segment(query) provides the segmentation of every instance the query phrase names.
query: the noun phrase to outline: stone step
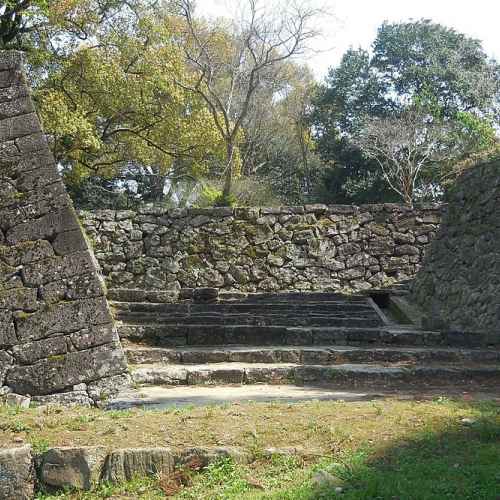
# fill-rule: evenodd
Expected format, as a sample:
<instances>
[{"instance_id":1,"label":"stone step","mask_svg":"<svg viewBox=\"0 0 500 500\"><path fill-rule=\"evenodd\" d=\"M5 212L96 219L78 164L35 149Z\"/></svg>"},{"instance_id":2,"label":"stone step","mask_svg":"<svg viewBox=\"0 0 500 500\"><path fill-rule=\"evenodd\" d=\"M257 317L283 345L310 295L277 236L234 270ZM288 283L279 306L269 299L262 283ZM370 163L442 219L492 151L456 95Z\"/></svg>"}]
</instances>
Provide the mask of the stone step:
<instances>
[{"instance_id":1,"label":"stone step","mask_svg":"<svg viewBox=\"0 0 500 500\"><path fill-rule=\"evenodd\" d=\"M373 312L373 306L365 300L351 303L338 301L332 302L309 302L288 304L284 302L282 303L247 303L243 302L223 303L197 304L185 303L162 304L147 302L112 302L111 304L116 312L143 312L176 314L210 313L228 314L243 313L274 313L294 311L299 312L323 312L327 313L336 312Z\"/></svg>"},{"instance_id":2,"label":"stone step","mask_svg":"<svg viewBox=\"0 0 500 500\"><path fill-rule=\"evenodd\" d=\"M298 316L292 313L287 315L279 314L267 315L245 314L223 314L169 315L165 314L143 313L120 313L115 315L115 319L124 323L137 325L144 324L160 324L165 326L176 325L249 325L264 326L268 325L287 326L331 326L374 327L383 325L381 318L374 312L353 316L347 316L343 314L306 314Z\"/></svg>"},{"instance_id":3,"label":"stone step","mask_svg":"<svg viewBox=\"0 0 500 500\"><path fill-rule=\"evenodd\" d=\"M500 363L500 350L461 349L453 348L427 348L328 346L303 347L263 346L250 347L244 346L223 346L180 348L157 348L132 344L125 347L125 351L129 363L134 365L147 364L187 364L230 363L288 363L322 365L329 365L349 363L420 363L424 362L485 363Z\"/></svg>"},{"instance_id":4,"label":"stone step","mask_svg":"<svg viewBox=\"0 0 500 500\"><path fill-rule=\"evenodd\" d=\"M475 347L500 347L500 334L470 334L458 332L433 332L401 327L356 328L350 327L318 327L314 328L277 326L221 325L163 325L149 324L137 325L123 324L117 326L121 338L163 347L178 346L205 346L224 345L271 346L275 345L288 346L334 345L363 345L428 346Z\"/></svg>"},{"instance_id":5,"label":"stone step","mask_svg":"<svg viewBox=\"0 0 500 500\"><path fill-rule=\"evenodd\" d=\"M131 366L131 371L134 382L140 385L164 385L168 386L191 385L219 385L236 384L240 385L264 383L271 384L293 384L300 385L312 383L322 383L339 388L358 384L393 385L403 385L424 384L428 386L459 385L463 386L469 383L491 383L500 381L500 364L478 365L457 365L449 363L405 366L387 366L380 364L344 364L328 366L320 365L306 365L290 363L216 363L207 365L142 365L138 367Z\"/></svg>"}]
</instances>

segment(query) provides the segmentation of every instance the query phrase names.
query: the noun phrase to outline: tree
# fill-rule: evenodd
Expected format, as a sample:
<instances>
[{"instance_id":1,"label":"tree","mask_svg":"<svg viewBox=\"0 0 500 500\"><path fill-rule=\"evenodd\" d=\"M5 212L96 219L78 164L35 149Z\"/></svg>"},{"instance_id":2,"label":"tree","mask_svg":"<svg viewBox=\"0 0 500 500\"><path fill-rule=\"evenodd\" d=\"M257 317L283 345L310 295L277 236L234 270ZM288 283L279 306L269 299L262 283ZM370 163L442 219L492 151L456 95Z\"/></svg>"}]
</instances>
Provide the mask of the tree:
<instances>
[{"instance_id":1,"label":"tree","mask_svg":"<svg viewBox=\"0 0 500 500\"><path fill-rule=\"evenodd\" d=\"M343 182L343 177L351 183L356 176L362 191L354 194L356 198L365 198L370 194L370 201L379 201L376 191L363 191L379 182L373 175L384 178L375 159L365 155L361 162L355 150L359 149L354 138L364 126L366 116L383 119L396 116L419 100L424 100L434 108L428 111L443 121L450 122L449 130L457 132L464 124L467 128L474 123L474 144L456 151L474 151L491 143L492 124L499 119L500 69L496 61L490 60L481 48L481 43L453 30L426 20L405 23L384 23L380 28L371 54L361 49L347 51L338 67L331 69L325 85L321 87L315 100L312 121L318 150L323 160L351 175L345 176L340 171L336 176L339 182ZM439 183L443 172L436 168L432 182ZM354 153L354 167L348 157L350 151ZM367 177L373 177L374 183L363 182ZM342 184L338 188L339 192L346 192ZM467 134L461 134L461 141Z\"/></svg>"},{"instance_id":2,"label":"tree","mask_svg":"<svg viewBox=\"0 0 500 500\"><path fill-rule=\"evenodd\" d=\"M263 183L270 186L277 196L286 204L298 204L310 202L312 189L322 164L315 153L308 116L310 110L311 100L316 85L309 68L288 61L282 65L282 70L277 74L272 87L267 86L257 92L244 124L244 139L241 147L242 153L242 171L244 175L256 176Z\"/></svg>"},{"instance_id":3,"label":"tree","mask_svg":"<svg viewBox=\"0 0 500 500\"><path fill-rule=\"evenodd\" d=\"M240 9L239 16L230 22L210 25L194 17L194 3L190 0L177 0L177 6L186 26L186 32L183 44L187 60L195 74L194 82L178 81L181 87L198 95L206 102L226 150L226 161L224 176L224 187L221 203L226 204L230 203L233 179L235 172L235 157L244 122L253 104L257 91L273 78L274 70L277 65L303 52L309 40L318 34L312 25L318 12L304 3L293 3L286 6L280 5L280 10L271 8L259 0L245 0L244 4L239 4Z\"/></svg>"},{"instance_id":4,"label":"tree","mask_svg":"<svg viewBox=\"0 0 500 500\"><path fill-rule=\"evenodd\" d=\"M96 34L92 45L85 45L67 56L64 60L38 87L35 94L46 131L49 135L56 160L62 167L67 184L76 185L89 176L136 183L144 199L155 201L163 199L166 181L189 176L198 177L206 172L210 158L221 154L218 136L211 115L200 98L180 88L174 81L186 78L187 69L182 53L174 42L176 32L169 25L157 22L145 13L129 30L110 29Z\"/></svg>"},{"instance_id":5,"label":"tree","mask_svg":"<svg viewBox=\"0 0 500 500\"><path fill-rule=\"evenodd\" d=\"M362 128L355 138L355 143L367 157L375 160L380 167L384 177L390 186L407 204L412 205L414 200L415 192L423 170L438 163L458 157L457 146L450 143L452 132L450 128L451 124L437 120L418 106L412 106L405 109L396 116L392 117L379 118L375 117L366 119Z\"/></svg>"}]
</instances>

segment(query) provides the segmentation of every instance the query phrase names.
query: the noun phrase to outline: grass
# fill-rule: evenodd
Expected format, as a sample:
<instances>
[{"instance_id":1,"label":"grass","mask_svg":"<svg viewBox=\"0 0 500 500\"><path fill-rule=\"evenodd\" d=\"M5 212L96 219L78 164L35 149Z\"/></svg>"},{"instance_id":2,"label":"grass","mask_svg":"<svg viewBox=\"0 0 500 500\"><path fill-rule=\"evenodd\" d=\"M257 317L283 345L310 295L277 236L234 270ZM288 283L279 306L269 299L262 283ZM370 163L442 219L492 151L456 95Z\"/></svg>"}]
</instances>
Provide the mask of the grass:
<instances>
[{"instance_id":1,"label":"grass","mask_svg":"<svg viewBox=\"0 0 500 500\"><path fill-rule=\"evenodd\" d=\"M350 500L368 499L395 500L487 499L500 500L500 408L497 403L450 400L440 398L430 401L408 401L386 400L354 403L332 402L311 402L298 404L274 403L253 403L156 411L134 410L106 412L86 409L23 410L0 407L0 446L18 445L21 440L32 443L38 452L51 446L104 444L110 448L116 447L117 438L128 447L141 446L240 446L253 451L258 458L251 465L238 465L229 460L223 460L211 465L193 477L176 495L178 499L307 500L340 498ZM93 493L68 493L57 496L39 495L39 499L97 500L106 498L155 500L165 497L165 478L137 478L126 485L104 485ZM299 447L309 452L302 456L266 456L263 451L268 447ZM316 471L327 471L334 479L335 484L322 487L313 480ZM340 494L334 488L343 488Z\"/></svg>"}]
</instances>

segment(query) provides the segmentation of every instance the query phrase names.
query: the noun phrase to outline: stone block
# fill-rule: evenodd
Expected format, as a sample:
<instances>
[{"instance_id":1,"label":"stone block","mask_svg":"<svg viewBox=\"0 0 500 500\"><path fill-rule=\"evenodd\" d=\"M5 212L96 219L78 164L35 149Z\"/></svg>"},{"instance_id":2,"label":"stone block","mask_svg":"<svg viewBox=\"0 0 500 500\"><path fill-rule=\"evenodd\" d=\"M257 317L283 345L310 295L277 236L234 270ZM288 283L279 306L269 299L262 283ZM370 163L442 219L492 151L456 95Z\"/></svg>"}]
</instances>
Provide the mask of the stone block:
<instances>
[{"instance_id":1,"label":"stone block","mask_svg":"<svg viewBox=\"0 0 500 500\"><path fill-rule=\"evenodd\" d=\"M19 85L23 80L21 71L19 70L7 71L9 70L0 71L0 89L4 89ZM26 89L26 85L22 85L22 88Z\"/></svg>"},{"instance_id":2,"label":"stone block","mask_svg":"<svg viewBox=\"0 0 500 500\"><path fill-rule=\"evenodd\" d=\"M69 338L73 346L77 350L83 350L118 341L118 336L114 327L111 323L103 325L92 326L83 330L76 332L70 334Z\"/></svg>"},{"instance_id":3,"label":"stone block","mask_svg":"<svg viewBox=\"0 0 500 500\"><path fill-rule=\"evenodd\" d=\"M27 265L22 270L24 285L34 287L76 276L95 274L95 270L94 263L89 252L84 251L62 256L57 256L38 261Z\"/></svg>"},{"instance_id":4,"label":"stone block","mask_svg":"<svg viewBox=\"0 0 500 500\"><path fill-rule=\"evenodd\" d=\"M33 112L34 110L31 100L28 96L24 96L4 102L0 102L0 120L14 117L20 115L25 115Z\"/></svg>"},{"instance_id":5,"label":"stone block","mask_svg":"<svg viewBox=\"0 0 500 500\"><path fill-rule=\"evenodd\" d=\"M7 231L7 241L14 245L20 242L31 241L43 239L52 239L58 234L70 230L78 229L79 227L77 220L74 215L73 210L68 207L52 212L46 214L38 219L23 223L16 226ZM62 199L67 200L67 196L65 194Z\"/></svg>"},{"instance_id":6,"label":"stone block","mask_svg":"<svg viewBox=\"0 0 500 500\"><path fill-rule=\"evenodd\" d=\"M35 241L27 241L14 246L0 246L0 261L3 261L9 265L14 267L28 264L50 257L54 256L53 248L49 242L44 240L39 240Z\"/></svg>"},{"instance_id":7,"label":"stone block","mask_svg":"<svg viewBox=\"0 0 500 500\"><path fill-rule=\"evenodd\" d=\"M86 391L82 390L73 390L73 391L33 397L32 401L37 406L53 406L76 407L80 407L89 408L94 406L94 402L88 395ZM84 386L86 384L79 384Z\"/></svg>"},{"instance_id":8,"label":"stone block","mask_svg":"<svg viewBox=\"0 0 500 500\"><path fill-rule=\"evenodd\" d=\"M111 324L111 317L104 297L81 300L69 302L62 302L44 307L32 314L28 315L22 314L16 316L17 332L19 340L26 342L32 340L37 340L48 337L55 334L71 333L88 327L92 325L100 325Z\"/></svg>"},{"instance_id":9,"label":"stone block","mask_svg":"<svg viewBox=\"0 0 500 500\"><path fill-rule=\"evenodd\" d=\"M66 354L53 356L28 366L15 366L7 373L6 382L14 391L22 394L43 395L59 392L82 382L88 382L123 373L127 370L124 355L118 345L112 344L105 345L83 351L71 352Z\"/></svg>"},{"instance_id":10,"label":"stone block","mask_svg":"<svg viewBox=\"0 0 500 500\"><path fill-rule=\"evenodd\" d=\"M75 230L62 232L63 233L58 234L52 243L53 248L56 254L62 256L73 253L78 252L88 251L87 244L80 228Z\"/></svg>"},{"instance_id":11,"label":"stone block","mask_svg":"<svg viewBox=\"0 0 500 500\"><path fill-rule=\"evenodd\" d=\"M64 448L53 448L44 453L40 458L40 464L39 471L41 484L52 489L86 490L90 490L98 484L100 479L106 456L106 449L103 447L82 447L74 448L66 447Z\"/></svg>"},{"instance_id":12,"label":"stone block","mask_svg":"<svg viewBox=\"0 0 500 500\"><path fill-rule=\"evenodd\" d=\"M139 448L137 449L126 449L116 450L110 453L107 458L102 477L103 481L108 481L112 483L119 483L129 481L135 477L140 476L145 476L166 475L174 471L174 456L172 452L169 448Z\"/></svg>"},{"instance_id":13,"label":"stone block","mask_svg":"<svg viewBox=\"0 0 500 500\"><path fill-rule=\"evenodd\" d=\"M31 399L31 398L23 395L12 393L10 393L5 396L5 401L8 406L21 408L26 409L30 407Z\"/></svg>"},{"instance_id":14,"label":"stone block","mask_svg":"<svg viewBox=\"0 0 500 500\"><path fill-rule=\"evenodd\" d=\"M42 359L66 353L68 349L65 337L53 337L39 341L20 344L13 346L11 351L18 363L25 365L34 363Z\"/></svg>"},{"instance_id":15,"label":"stone block","mask_svg":"<svg viewBox=\"0 0 500 500\"><path fill-rule=\"evenodd\" d=\"M10 118L5 118L0 121L0 142L6 141L33 134L40 131L40 125L36 113L31 113L20 116L14 116Z\"/></svg>"},{"instance_id":16,"label":"stone block","mask_svg":"<svg viewBox=\"0 0 500 500\"><path fill-rule=\"evenodd\" d=\"M4 449L0 450L0 499L11 500L33 500L35 492L35 476L32 455L30 446L20 447L21 448Z\"/></svg>"},{"instance_id":17,"label":"stone block","mask_svg":"<svg viewBox=\"0 0 500 500\"><path fill-rule=\"evenodd\" d=\"M13 357L4 350L0 350L0 388L3 384L3 382L5 378L5 376L8 370L11 366L13 362Z\"/></svg>"},{"instance_id":18,"label":"stone block","mask_svg":"<svg viewBox=\"0 0 500 500\"><path fill-rule=\"evenodd\" d=\"M0 310L4 309L12 311L27 311L32 312L37 310L39 306L37 299L37 290L32 288L22 288L0 292Z\"/></svg>"},{"instance_id":19,"label":"stone block","mask_svg":"<svg viewBox=\"0 0 500 500\"><path fill-rule=\"evenodd\" d=\"M100 297L104 295L102 283L101 279L94 272L82 275L79 275L50 283L39 287L41 299L48 304L55 304L63 300L74 300Z\"/></svg>"}]
</instances>

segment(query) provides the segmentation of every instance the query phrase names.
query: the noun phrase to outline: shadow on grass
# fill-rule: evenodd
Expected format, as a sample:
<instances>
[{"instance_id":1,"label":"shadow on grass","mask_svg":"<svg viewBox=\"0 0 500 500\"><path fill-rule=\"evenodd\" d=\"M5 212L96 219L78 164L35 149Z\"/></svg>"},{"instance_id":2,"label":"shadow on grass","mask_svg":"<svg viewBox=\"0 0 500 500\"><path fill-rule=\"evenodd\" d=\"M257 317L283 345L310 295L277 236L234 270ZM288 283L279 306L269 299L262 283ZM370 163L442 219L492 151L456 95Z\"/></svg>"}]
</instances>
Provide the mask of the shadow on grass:
<instances>
[{"instance_id":1,"label":"shadow on grass","mask_svg":"<svg viewBox=\"0 0 500 500\"><path fill-rule=\"evenodd\" d=\"M340 463L326 461L319 467L338 479L343 492L335 492L335 486L319 488L309 481L298 487L263 497L284 500L315 500L340 498L344 500L440 500L445 499L500 500L500 408L496 406L483 404L476 407L480 410L478 419L449 422L445 429L418 431L407 439L383 448L378 447L358 450L347 457Z\"/></svg>"}]
</instances>

